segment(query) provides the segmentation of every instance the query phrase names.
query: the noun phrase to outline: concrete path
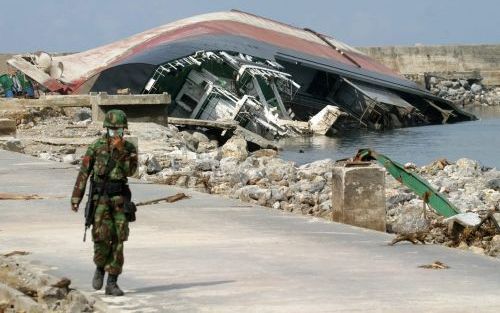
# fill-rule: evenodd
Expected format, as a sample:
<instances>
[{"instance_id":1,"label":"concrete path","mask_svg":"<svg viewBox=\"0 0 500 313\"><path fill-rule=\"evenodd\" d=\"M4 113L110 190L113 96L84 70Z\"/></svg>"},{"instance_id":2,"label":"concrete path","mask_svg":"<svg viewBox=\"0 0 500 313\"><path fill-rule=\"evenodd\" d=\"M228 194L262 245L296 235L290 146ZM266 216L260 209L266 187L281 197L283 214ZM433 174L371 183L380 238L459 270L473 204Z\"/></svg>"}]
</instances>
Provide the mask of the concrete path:
<instances>
[{"instance_id":1,"label":"concrete path","mask_svg":"<svg viewBox=\"0 0 500 313\"><path fill-rule=\"evenodd\" d=\"M126 265L119 282L128 294L121 298L102 297L115 311L126 312L420 312L498 312L500 308L500 263L497 259L439 246L387 245L392 236L317 219L293 215L194 192L187 191L193 198L172 204L159 204L141 208L136 223L132 224L130 240L126 245ZM75 214L70 211L69 197L76 174L74 167L0 150L0 192L36 193L49 199L24 201L0 201L0 253L16 250L27 250L32 252L29 258L53 268L54 274L71 278L76 288L99 295L104 293L91 291L90 282L93 271L91 242L82 243L83 227L82 213ZM165 186L133 183L132 189L136 202L176 193L178 189ZM445 270L428 270L417 267L436 260L447 263L452 268Z\"/></svg>"}]
</instances>

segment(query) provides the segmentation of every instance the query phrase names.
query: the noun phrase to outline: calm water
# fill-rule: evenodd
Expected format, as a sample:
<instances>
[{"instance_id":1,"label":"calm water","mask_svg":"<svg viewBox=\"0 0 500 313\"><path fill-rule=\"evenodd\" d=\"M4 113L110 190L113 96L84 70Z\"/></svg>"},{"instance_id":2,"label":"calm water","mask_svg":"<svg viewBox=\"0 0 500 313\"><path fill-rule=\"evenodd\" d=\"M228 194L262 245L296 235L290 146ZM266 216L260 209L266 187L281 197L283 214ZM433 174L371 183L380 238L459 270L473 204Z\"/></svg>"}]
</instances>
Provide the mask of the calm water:
<instances>
[{"instance_id":1,"label":"calm water","mask_svg":"<svg viewBox=\"0 0 500 313\"><path fill-rule=\"evenodd\" d=\"M480 117L479 121L398 129L384 132L366 131L353 131L341 136L331 137L322 136L281 141L284 149L281 154L283 158L302 164L326 158L339 159L354 156L359 148L371 148L392 158L400 163L413 162L419 165L427 164L439 158L445 158L452 161L465 157L480 161L483 165L500 168L500 108L477 108L470 111ZM301 149L305 153L300 153Z\"/></svg>"}]
</instances>

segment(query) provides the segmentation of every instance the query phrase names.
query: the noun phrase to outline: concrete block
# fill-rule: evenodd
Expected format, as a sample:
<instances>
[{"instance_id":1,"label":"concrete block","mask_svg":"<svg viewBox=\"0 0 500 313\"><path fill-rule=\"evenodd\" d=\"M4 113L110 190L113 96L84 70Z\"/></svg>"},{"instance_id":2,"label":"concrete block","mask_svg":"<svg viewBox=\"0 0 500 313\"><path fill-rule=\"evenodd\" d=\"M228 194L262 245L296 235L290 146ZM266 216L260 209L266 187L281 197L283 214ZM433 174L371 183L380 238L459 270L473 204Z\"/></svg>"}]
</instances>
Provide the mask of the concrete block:
<instances>
[{"instance_id":1,"label":"concrete block","mask_svg":"<svg viewBox=\"0 0 500 313\"><path fill-rule=\"evenodd\" d=\"M112 109L121 109L126 113L129 121L142 122L156 122L162 124L167 124L167 108L171 100L170 95L166 93L162 94L132 95L109 95L106 93L90 93L90 101L92 109L92 121L103 121L106 112Z\"/></svg>"},{"instance_id":2,"label":"concrete block","mask_svg":"<svg viewBox=\"0 0 500 313\"><path fill-rule=\"evenodd\" d=\"M8 119L4 118L0 118L0 135L5 136L15 136L17 128L16 127L16 122L13 120Z\"/></svg>"},{"instance_id":3,"label":"concrete block","mask_svg":"<svg viewBox=\"0 0 500 313\"><path fill-rule=\"evenodd\" d=\"M343 165L334 167L332 181L332 219L335 221L356 226L382 231L386 232L386 214L385 191L385 177L384 170L380 167L373 164L367 165L347 166Z\"/></svg>"}]
</instances>

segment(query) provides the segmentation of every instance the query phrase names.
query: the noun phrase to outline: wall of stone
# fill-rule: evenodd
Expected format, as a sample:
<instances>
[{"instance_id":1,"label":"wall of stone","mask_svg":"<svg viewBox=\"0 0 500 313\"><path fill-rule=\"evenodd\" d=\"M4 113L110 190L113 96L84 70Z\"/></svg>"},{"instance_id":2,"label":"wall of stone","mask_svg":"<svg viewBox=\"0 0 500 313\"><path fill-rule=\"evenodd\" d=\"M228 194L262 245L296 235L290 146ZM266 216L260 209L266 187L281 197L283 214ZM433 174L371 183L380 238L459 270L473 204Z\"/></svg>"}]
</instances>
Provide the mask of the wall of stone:
<instances>
[{"instance_id":1,"label":"wall of stone","mask_svg":"<svg viewBox=\"0 0 500 313\"><path fill-rule=\"evenodd\" d=\"M1 75L7 72L7 66L6 61L14 54L0 54L0 75Z\"/></svg>"},{"instance_id":2,"label":"wall of stone","mask_svg":"<svg viewBox=\"0 0 500 313\"><path fill-rule=\"evenodd\" d=\"M483 78L483 84L490 86L500 86L500 45L445 45L441 46L414 46L362 47L358 49L387 66L403 74L411 74L438 73L455 72L471 72L478 71Z\"/></svg>"}]
</instances>

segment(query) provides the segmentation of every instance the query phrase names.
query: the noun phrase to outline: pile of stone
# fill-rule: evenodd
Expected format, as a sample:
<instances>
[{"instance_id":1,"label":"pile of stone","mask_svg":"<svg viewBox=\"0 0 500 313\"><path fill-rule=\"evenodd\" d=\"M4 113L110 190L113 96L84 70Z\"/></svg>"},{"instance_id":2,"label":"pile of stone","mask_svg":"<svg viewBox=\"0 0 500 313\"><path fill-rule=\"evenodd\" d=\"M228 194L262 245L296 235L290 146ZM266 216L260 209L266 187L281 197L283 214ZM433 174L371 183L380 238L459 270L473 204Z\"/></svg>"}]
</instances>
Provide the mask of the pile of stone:
<instances>
[{"instance_id":1,"label":"pile of stone","mask_svg":"<svg viewBox=\"0 0 500 313\"><path fill-rule=\"evenodd\" d=\"M452 101L460 105L471 105L494 106L500 105L500 87L488 88L481 83L480 79L474 78L465 78L458 79L456 78L450 79L433 76L428 79L430 91L434 94L445 99Z\"/></svg>"},{"instance_id":2,"label":"pile of stone","mask_svg":"<svg viewBox=\"0 0 500 313\"><path fill-rule=\"evenodd\" d=\"M0 256L0 312L52 312L56 313L105 312L107 307L95 298L87 296L81 292L71 288L71 281L66 278L58 278L46 273L47 269L40 266L29 263L18 256Z\"/></svg>"},{"instance_id":3,"label":"pile of stone","mask_svg":"<svg viewBox=\"0 0 500 313\"><path fill-rule=\"evenodd\" d=\"M152 123L130 123L130 135L139 138L139 167L136 177L145 181L166 184L229 197L279 210L331 219L332 209L332 195L331 188L333 160L327 159L299 166L293 162L281 159L277 151L266 149L251 152L243 136L236 133L225 143L219 138L209 137L202 131L182 131L172 125L164 126ZM416 171L429 181L438 190L443 193L463 212L474 211L483 215L492 210L499 209L500 193L500 173L495 169L484 168L473 160L461 159L452 165L443 160L421 168L414 167ZM389 231L399 233L426 232L426 242L465 247L447 234L447 224L431 210L427 210L424 217L423 203L409 190L387 175L387 222ZM89 124L84 127L66 128L78 122L71 117L63 116L56 121L47 119L28 129L19 130L20 140L8 146L47 159L77 164L85 151L86 145L46 145L28 138L37 134L47 137L68 136L96 138L100 133L100 125ZM485 233L466 240L466 248L492 255L500 254L500 249L496 243L500 241L500 237Z\"/></svg>"},{"instance_id":4,"label":"pile of stone","mask_svg":"<svg viewBox=\"0 0 500 313\"><path fill-rule=\"evenodd\" d=\"M247 142L237 134L219 147L217 140L211 140L201 132L180 132L173 126L166 128L156 125L153 131L146 129L144 125L131 125L131 133L139 137L141 144L140 167L137 176L144 180L193 189L203 192L236 198L249 202L295 213L327 217L331 209L331 169L334 162L330 160L324 160L301 166L296 166L295 162L285 161L279 158L275 150L263 149L250 153L247 148Z\"/></svg>"},{"instance_id":5,"label":"pile of stone","mask_svg":"<svg viewBox=\"0 0 500 313\"><path fill-rule=\"evenodd\" d=\"M443 217L439 216L430 209L425 210L422 200L394 179L388 176L386 190L387 212L387 220L390 231L398 233L411 233L420 232L426 234L425 238L426 242L446 245L452 247L456 247L494 256L500 256L500 235L496 235L497 232L493 224L486 224L475 233L468 233L466 237L455 238L449 230L448 226ZM420 168L415 168L416 172L427 180L437 190L446 196L450 202L458 208L462 213L469 212L477 212L482 218L490 212L498 211L500 207L500 171L482 166L476 161L464 158L451 163L445 160L440 160Z\"/></svg>"}]
</instances>

